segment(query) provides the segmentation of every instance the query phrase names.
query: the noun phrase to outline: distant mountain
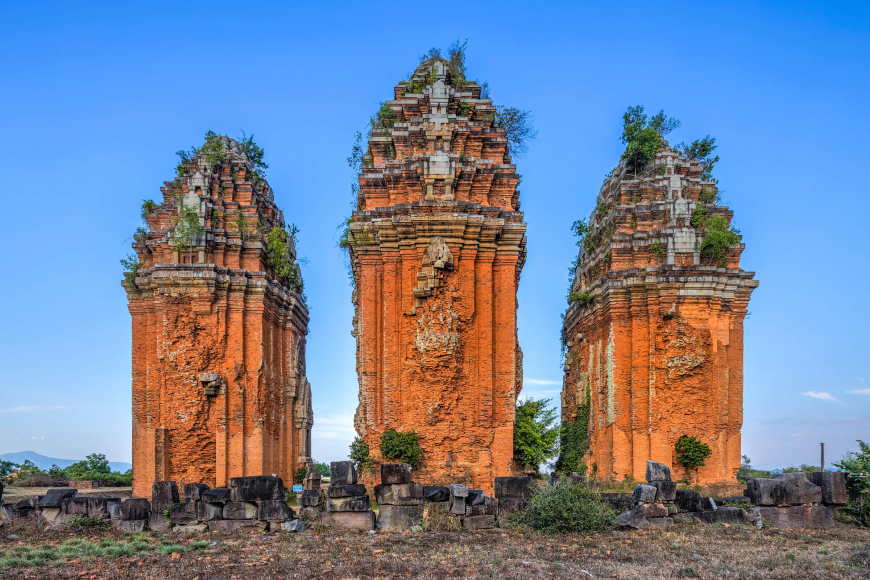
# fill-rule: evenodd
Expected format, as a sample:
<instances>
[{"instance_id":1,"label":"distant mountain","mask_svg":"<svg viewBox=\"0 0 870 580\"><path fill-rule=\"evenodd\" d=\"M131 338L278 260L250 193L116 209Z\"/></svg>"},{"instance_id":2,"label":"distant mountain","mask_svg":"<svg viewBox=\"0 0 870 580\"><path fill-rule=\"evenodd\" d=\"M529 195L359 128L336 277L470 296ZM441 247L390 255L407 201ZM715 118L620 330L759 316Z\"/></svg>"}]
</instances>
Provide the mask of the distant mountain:
<instances>
[{"instance_id":1,"label":"distant mountain","mask_svg":"<svg viewBox=\"0 0 870 580\"><path fill-rule=\"evenodd\" d=\"M25 460L29 460L39 468L43 470L49 469L54 465L63 468L82 460L76 460L62 459L47 457L31 451L25 451L14 453L8 453L0 455L0 460L5 460L10 461L16 464L22 464ZM125 462L109 462L110 469L113 471L124 472L132 468L132 464Z\"/></svg>"}]
</instances>

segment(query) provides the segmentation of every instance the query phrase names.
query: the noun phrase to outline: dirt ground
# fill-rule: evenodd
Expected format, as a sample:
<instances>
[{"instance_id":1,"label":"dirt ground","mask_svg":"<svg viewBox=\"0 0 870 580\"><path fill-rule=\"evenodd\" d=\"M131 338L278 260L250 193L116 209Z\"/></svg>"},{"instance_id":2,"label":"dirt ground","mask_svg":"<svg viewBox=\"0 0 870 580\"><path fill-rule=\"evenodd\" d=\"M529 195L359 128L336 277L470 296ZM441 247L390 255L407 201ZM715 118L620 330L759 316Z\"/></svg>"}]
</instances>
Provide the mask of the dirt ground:
<instances>
[{"instance_id":1,"label":"dirt ground","mask_svg":"<svg viewBox=\"0 0 870 580\"><path fill-rule=\"evenodd\" d=\"M251 532L232 534L210 533L188 537L151 533L125 536L116 532L73 529L44 532L24 520L0 527L0 578L190 580L233 579L305 580L319 578L437 578L612 578L616 579L687 578L791 579L796 578L870 578L870 531L853 529L803 531L682 524L664 529L584 535L545 536L513 530L494 530L466 533L403 532L397 533L336 532L316 528L300 534Z\"/></svg>"},{"instance_id":2,"label":"dirt ground","mask_svg":"<svg viewBox=\"0 0 870 580\"><path fill-rule=\"evenodd\" d=\"M45 495L49 488L7 486L4 489L2 499L3 503L13 503L33 495ZM131 498L132 487L105 487L94 489L79 489L77 496L117 497L122 499Z\"/></svg>"}]
</instances>

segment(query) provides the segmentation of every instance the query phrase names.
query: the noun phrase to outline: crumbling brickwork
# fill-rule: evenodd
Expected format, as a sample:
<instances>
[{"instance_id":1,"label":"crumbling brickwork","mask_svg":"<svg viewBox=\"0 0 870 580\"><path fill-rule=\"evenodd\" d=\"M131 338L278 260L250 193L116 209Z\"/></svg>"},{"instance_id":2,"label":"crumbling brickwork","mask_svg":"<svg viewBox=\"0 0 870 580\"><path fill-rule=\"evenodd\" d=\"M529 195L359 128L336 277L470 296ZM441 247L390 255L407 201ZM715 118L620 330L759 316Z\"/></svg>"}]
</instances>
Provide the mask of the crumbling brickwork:
<instances>
[{"instance_id":1,"label":"crumbling brickwork","mask_svg":"<svg viewBox=\"0 0 870 580\"><path fill-rule=\"evenodd\" d=\"M136 234L134 247L141 265L137 276L124 282L132 317L133 463L133 496L147 498L153 481L203 482L222 487L233 477L274 473L291 482L298 466L310 461L310 434L313 421L310 386L305 374L305 349L308 319L291 235L287 237L286 248L294 282L276 274L267 255L265 233L275 226L284 232L284 219L267 181L257 176L244 148L231 138L217 137L218 150L207 156L201 152L184 164L179 177L162 188L163 203L142 210L149 229ZM180 209L192 207L202 231L183 248L178 244Z\"/></svg>"},{"instance_id":2,"label":"crumbling brickwork","mask_svg":"<svg viewBox=\"0 0 870 580\"><path fill-rule=\"evenodd\" d=\"M699 220L702 215L720 215L730 222L733 212L717 204L717 183L701 180L703 167L664 143L655 159L653 175L638 181L622 163L602 185L579 258L571 290L574 298L564 317L563 334L567 351L562 397L562 418L570 422L585 415L583 406L589 401L589 450L584 462L601 478L620 481L627 475L643 481L647 459L675 466L675 479L692 478L700 483L731 481L740 465L743 389L743 323L751 293L758 285L753 273L739 268L743 243L728 248L724 263L712 263L701 250L706 232ZM696 436L711 447L712 455L695 475L685 472L675 457L675 441L682 435Z\"/></svg>"},{"instance_id":3,"label":"crumbling brickwork","mask_svg":"<svg viewBox=\"0 0 870 580\"><path fill-rule=\"evenodd\" d=\"M355 284L353 296L360 396L354 426L376 455L383 430L418 431L426 458L415 479L432 483L462 481L474 487L492 490L493 477L512 473L514 409L522 378L516 321L517 287L526 252L526 237L517 188L519 177L508 153L504 129L494 127L492 101L481 97L481 87L472 82L456 90L441 62L424 61L411 78L423 91L412 95L406 82L395 87L395 100L385 102L396 115L390 126L376 125L369 139L370 154L364 161L359 179L361 203L349 226L348 243Z\"/></svg>"}]
</instances>

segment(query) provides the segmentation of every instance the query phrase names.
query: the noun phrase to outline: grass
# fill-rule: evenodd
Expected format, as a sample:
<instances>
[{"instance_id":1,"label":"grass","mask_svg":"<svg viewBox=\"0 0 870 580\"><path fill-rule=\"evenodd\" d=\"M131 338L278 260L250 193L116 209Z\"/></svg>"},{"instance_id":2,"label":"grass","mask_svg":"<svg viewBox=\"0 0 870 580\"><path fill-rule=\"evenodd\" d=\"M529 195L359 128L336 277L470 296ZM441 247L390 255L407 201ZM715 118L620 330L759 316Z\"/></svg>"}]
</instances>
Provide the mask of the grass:
<instances>
[{"instance_id":1,"label":"grass","mask_svg":"<svg viewBox=\"0 0 870 580\"><path fill-rule=\"evenodd\" d=\"M613 578L626 579L717 578L766 579L819 578L855 579L868 577L870 566L870 529L795 530L757 529L752 527L675 525L670 528L640 531L545 535L512 529L470 532L365 533L319 529L302 534L272 533L208 534L189 542L177 536L146 533L122 537L116 531L88 533L88 538L78 538L74 530L40 531L24 524L14 523L0 535L0 576L67 579L96 578L116 580L129 578L218 580L235 577L280 580L323 578L499 578L528 580L532 578ZM9 533L19 535L16 541L6 539Z\"/></svg>"}]
</instances>

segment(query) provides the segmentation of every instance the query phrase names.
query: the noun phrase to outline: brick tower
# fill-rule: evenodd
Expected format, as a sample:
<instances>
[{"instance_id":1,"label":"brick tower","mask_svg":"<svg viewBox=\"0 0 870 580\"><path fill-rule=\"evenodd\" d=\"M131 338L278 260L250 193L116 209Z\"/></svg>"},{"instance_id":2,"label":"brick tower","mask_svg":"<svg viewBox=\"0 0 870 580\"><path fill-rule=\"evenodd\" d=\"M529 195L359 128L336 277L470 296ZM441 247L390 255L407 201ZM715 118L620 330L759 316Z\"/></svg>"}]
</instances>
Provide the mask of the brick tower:
<instances>
[{"instance_id":1,"label":"brick tower","mask_svg":"<svg viewBox=\"0 0 870 580\"><path fill-rule=\"evenodd\" d=\"M355 331L360 392L355 427L377 457L380 434L388 428L419 433L425 457L417 481L465 481L478 488L492 489L493 476L509 475L512 470L514 409L522 381L522 356L517 339L517 287L526 252L526 237L517 188L519 176L509 154L504 130L493 126L495 108L476 83L454 83L447 69L439 61L424 61L408 82L394 87L395 100L387 101L393 117L374 126L359 178L360 203L346 234L354 278Z\"/></svg>"},{"instance_id":2,"label":"brick tower","mask_svg":"<svg viewBox=\"0 0 870 580\"><path fill-rule=\"evenodd\" d=\"M703 164L690 160L664 142L654 161L652 175L635 180L622 163L602 185L579 257L563 327L567 351L562 396L563 419L570 422L588 416L589 449L584 462L602 479L621 480L627 475L643 482L647 459L674 466L675 479L692 477L700 483L731 481L740 465L743 388L743 323L751 293L758 285L753 273L740 269L741 243L724 248L716 258L706 250L704 218L716 215L723 217L722 225L730 224L733 212L718 204L717 184L702 180ZM686 473L676 460L674 445L681 435L695 436L711 447L712 454L695 474Z\"/></svg>"},{"instance_id":3,"label":"brick tower","mask_svg":"<svg viewBox=\"0 0 870 580\"><path fill-rule=\"evenodd\" d=\"M181 162L175 182L165 182L162 203L142 205L148 231L140 230L133 245L140 264L124 281L132 317L133 461L133 496L148 496L153 481L170 480L225 485L230 477L279 473L288 482L297 468L311 461L310 436L312 424L311 391L305 372L305 351L308 317L295 255L293 232L286 232L283 215L274 202L272 189L249 159L246 148L230 138L210 134L204 147Z\"/></svg>"}]
</instances>

